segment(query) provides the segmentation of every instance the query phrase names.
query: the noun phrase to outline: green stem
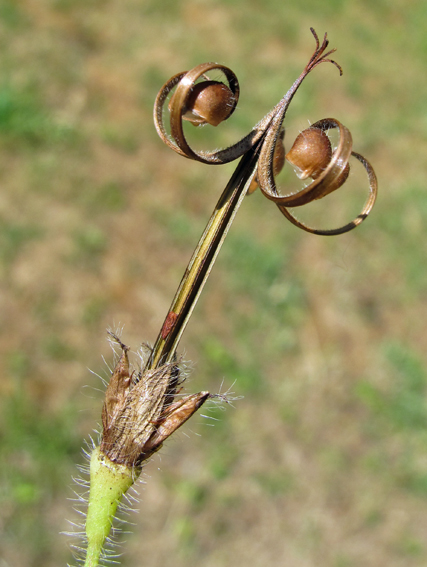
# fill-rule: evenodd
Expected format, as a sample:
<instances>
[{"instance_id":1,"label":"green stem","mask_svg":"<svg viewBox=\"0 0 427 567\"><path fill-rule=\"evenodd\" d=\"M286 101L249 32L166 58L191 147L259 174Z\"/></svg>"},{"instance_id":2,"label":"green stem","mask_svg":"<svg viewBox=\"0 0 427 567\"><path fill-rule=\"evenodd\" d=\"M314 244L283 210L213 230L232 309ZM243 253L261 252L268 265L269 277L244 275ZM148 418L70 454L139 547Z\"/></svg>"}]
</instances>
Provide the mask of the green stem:
<instances>
[{"instance_id":1,"label":"green stem","mask_svg":"<svg viewBox=\"0 0 427 567\"><path fill-rule=\"evenodd\" d=\"M88 510L86 522L87 552L84 567L98 567L99 559L107 537L111 530L113 520L122 497L134 482L137 474L133 468L111 462L106 456L101 453L99 447L92 451L90 466L90 492Z\"/></svg>"}]
</instances>

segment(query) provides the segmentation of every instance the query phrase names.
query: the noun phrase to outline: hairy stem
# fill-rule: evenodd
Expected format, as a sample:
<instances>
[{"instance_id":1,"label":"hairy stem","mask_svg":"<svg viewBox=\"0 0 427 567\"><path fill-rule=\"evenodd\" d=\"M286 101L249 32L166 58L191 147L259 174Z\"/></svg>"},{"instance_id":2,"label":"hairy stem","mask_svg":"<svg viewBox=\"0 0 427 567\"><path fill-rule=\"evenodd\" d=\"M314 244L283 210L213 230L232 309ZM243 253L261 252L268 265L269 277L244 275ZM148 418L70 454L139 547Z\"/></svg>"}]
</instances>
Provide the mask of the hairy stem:
<instances>
[{"instance_id":1,"label":"hairy stem","mask_svg":"<svg viewBox=\"0 0 427 567\"><path fill-rule=\"evenodd\" d=\"M92 451L90 466L90 480L91 484L87 518L86 522L87 552L84 567L98 567L99 559L106 540L111 530L113 520L122 497L134 482L135 478L135 472L133 468L111 462L97 447Z\"/></svg>"}]
</instances>

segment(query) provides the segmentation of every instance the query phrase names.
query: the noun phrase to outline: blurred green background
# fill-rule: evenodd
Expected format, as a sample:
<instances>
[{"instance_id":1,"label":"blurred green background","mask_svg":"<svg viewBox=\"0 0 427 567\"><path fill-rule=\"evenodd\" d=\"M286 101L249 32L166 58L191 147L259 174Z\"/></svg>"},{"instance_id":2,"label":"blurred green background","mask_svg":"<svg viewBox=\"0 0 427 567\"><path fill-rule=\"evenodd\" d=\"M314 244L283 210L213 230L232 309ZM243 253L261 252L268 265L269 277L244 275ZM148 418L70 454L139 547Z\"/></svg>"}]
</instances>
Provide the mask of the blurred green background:
<instances>
[{"instance_id":1,"label":"blurred green background","mask_svg":"<svg viewBox=\"0 0 427 567\"><path fill-rule=\"evenodd\" d=\"M180 347L194 367L186 387L189 392L230 388L245 398L223 413L204 408L217 422L196 415L145 469L145 483L121 564L128 566L220 567L232 565L310 567L410 567L427 565L427 295L426 240L427 114L426 110L427 4L424 0L290 0L191 0L185 1L119 0L0 0L0 339L1 375L0 567L55 567L72 561L65 537L59 535L75 517L69 500L76 463L82 463L81 447L100 419L102 384L87 368L106 377L113 357L104 333L107 326L124 326L122 339L135 350L142 341L154 341L195 244L234 166L210 167L180 158L160 142L152 124L152 106L158 90L170 76L205 61L218 61L234 69L243 91L236 114L220 128L202 130L212 148L242 137L275 104L303 69L315 46L308 27L327 33L345 74L326 64L313 71L290 107L286 143L310 122L333 115L352 131L355 148L374 163L380 183L380 198L370 218L356 231L336 238L314 237L295 228L258 192L244 201ZM348 206L363 203L364 178L356 173L348 191L328 197L314 215L325 225L339 225Z\"/></svg>"}]
</instances>

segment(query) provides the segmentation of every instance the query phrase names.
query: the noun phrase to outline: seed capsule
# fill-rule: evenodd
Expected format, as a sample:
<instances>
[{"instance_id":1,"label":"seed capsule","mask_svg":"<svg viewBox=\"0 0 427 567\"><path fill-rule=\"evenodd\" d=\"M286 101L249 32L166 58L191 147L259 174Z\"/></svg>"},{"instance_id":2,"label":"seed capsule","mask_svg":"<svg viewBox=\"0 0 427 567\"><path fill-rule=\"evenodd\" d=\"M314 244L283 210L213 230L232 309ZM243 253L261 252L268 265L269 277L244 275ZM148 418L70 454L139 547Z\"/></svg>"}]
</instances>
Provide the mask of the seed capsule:
<instances>
[{"instance_id":1,"label":"seed capsule","mask_svg":"<svg viewBox=\"0 0 427 567\"><path fill-rule=\"evenodd\" d=\"M285 149L283 140L284 136L284 129L280 134L280 138L277 142L274 152L273 157L273 174L277 176L283 168L285 161Z\"/></svg>"},{"instance_id":2,"label":"seed capsule","mask_svg":"<svg viewBox=\"0 0 427 567\"><path fill-rule=\"evenodd\" d=\"M286 156L286 160L288 161L296 168L298 177L303 180L309 177L316 179L328 165L332 157L332 150L330 141L327 135L320 128L308 128L298 135L291 149Z\"/></svg>"},{"instance_id":3,"label":"seed capsule","mask_svg":"<svg viewBox=\"0 0 427 567\"><path fill-rule=\"evenodd\" d=\"M284 138L284 131L282 128L274 150L273 159L273 174L274 176L278 175L283 168L285 161L285 149L283 140ZM259 176L255 175L248 189L247 194L249 195L253 193L257 189L259 185L258 181L258 177Z\"/></svg>"},{"instance_id":4,"label":"seed capsule","mask_svg":"<svg viewBox=\"0 0 427 567\"><path fill-rule=\"evenodd\" d=\"M349 175L350 171L350 165L348 162L346 166L338 178L335 183L336 183L337 187L341 187L347 179Z\"/></svg>"},{"instance_id":5,"label":"seed capsule","mask_svg":"<svg viewBox=\"0 0 427 567\"><path fill-rule=\"evenodd\" d=\"M190 93L183 114L183 119L189 121L195 126L203 125L207 123L216 126L229 117L236 103L233 93L230 88L223 83L209 80L195 84ZM169 104L169 110L174 102L174 96Z\"/></svg>"}]
</instances>

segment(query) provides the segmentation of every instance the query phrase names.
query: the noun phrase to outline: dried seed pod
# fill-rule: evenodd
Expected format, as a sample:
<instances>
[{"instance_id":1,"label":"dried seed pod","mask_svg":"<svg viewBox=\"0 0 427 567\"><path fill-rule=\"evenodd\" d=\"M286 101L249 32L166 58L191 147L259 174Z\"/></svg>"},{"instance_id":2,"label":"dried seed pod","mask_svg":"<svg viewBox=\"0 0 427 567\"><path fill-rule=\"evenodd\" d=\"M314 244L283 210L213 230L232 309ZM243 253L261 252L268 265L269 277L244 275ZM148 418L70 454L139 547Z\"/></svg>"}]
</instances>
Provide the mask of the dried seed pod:
<instances>
[{"instance_id":1,"label":"dried seed pod","mask_svg":"<svg viewBox=\"0 0 427 567\"><path fill-rule=\"evenodd\" d=\"M297 169L299 178L304 180L309 177L316 179L328 165L332 157L332 150L330 141L327 135L321 129L311 127L301 132L297 137L291 149L286 156L286 159Z\"/></svg>"},{"instance_id":2,"label":"dried seed pod","mask_svg":"<svg viewBox=\"0 0 427 567\"><path fill-rule=\"evenodd\" d=\"M285 148L283 140L284 138L284 130L282 129L278 140L275 147L273 157L273 174L274 176L278 175L283 168L285 161ZM253 193L257 189L259 185L258 181L258 177L259 176L255 175L248 189L247 194L249 195Z\"/></svg>"},{"instance_id":3,"label":"dried seed pod","mask_svg":"<svg viewBox=\"0 0 427 567\"><path fill-rule=\"evenodd\" d=\"M236 100L230 88L221 82L208 80L195 84L189 95L184 108L183 118L196 126L203 125L207 123L216 126L229 117L235 106ZM169 104L169 110L174 103L174 98L173 96Z\"/></svg>"},{"instance_id":4,"label":"dried seed pod","mask_svg":"<svg viewBox=\"0 0 427 567\"><path fill-rule=\"evenodd\" d=\"M337 186L340 187L344 184L348 177L350 172L350 165L348 162L346 166L344 169L341 174L338 178L336 182Z\"/></svg>"},{"instance_id":5,"label":"dried seed pod","mask_svg":"<svg viewBox=\"0 0 427 567\"><path fill-rule=\"evenodd\" d=\"M273 174L275 175L279 174L283 167L285 163L285 148L283 140L284 138L284 130L282 130L280 134L280 138L277 142L274 152L273 157Z\"/></svg>"}]
</instances>

